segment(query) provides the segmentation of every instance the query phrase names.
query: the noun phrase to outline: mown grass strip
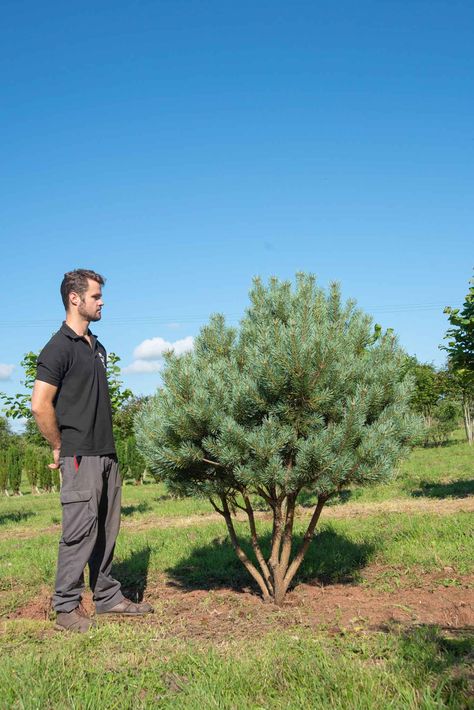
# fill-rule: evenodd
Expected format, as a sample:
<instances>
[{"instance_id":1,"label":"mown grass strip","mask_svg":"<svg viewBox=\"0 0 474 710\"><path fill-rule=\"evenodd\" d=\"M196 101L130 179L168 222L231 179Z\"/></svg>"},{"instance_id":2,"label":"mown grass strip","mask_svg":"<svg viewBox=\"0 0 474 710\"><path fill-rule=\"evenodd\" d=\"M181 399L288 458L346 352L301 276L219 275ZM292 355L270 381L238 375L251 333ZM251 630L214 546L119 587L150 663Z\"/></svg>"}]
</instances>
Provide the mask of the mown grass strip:
<instances>
[{"instance_id":1,"label":"mown grass strip","mask_svg":"<svg viewBox=\"0 0 474 710\"><path fill-rule=\"evenodd\" d=\"M3 650L0 671L0 705L4 707L72 709L105 707L120 710L128 708L249 708L287 709L317 707L326 703L335 709L384 707L403 710L416 709L464 708L469 690L465 664L473 639L465 635L449 639L432 626L403 633L331 636L290 629L285 636L272 634L258 640L230 642L218 648L160 639L155 629L110 624L83 637L45 636L45 625L9 622L1 637Z\"/></svg>"}]
</instances>

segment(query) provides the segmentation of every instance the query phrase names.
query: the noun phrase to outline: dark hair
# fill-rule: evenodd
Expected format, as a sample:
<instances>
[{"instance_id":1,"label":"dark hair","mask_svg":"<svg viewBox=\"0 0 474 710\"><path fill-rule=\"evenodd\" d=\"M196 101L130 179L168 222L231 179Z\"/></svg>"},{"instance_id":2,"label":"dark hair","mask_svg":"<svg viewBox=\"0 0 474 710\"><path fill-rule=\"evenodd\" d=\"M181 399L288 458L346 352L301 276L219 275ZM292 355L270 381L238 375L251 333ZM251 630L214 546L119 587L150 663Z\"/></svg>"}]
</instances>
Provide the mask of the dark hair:
<instances>
[{"instance_id":1,"label":"dark hair","mask_svg":"<svg viewBox=\"0 0 474 710\"><path fill-rule=\"evenodd\" d=\"M63 303L66 310L68 310L69 302L69 293L74 292L82 297L88 288L88 279L95 281L101 285L105 285L105 278L99 274L91 270L85 269L76 269L65 274L61 284L60 290Z\"/></svg>"}]
</instances>

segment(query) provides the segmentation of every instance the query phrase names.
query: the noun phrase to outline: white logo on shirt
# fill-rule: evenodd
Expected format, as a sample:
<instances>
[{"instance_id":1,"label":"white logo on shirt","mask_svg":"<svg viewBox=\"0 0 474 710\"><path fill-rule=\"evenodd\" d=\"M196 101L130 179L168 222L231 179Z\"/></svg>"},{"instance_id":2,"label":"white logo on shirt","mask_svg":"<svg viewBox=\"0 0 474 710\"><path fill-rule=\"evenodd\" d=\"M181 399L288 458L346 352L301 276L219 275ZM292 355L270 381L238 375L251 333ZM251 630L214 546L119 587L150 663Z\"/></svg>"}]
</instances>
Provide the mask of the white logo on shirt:
<instances>
[{"instance_id":1,"label":"white logo on shirt","mask_svg":"<svg viewBox=\"0 0 474 710\"><path fill-rule=\"evenodd\" d=\"M105 359L102 353L99 352L98 355L102 364L104 368L105 370L106 368Z\"/></svg>"}]
</instances>

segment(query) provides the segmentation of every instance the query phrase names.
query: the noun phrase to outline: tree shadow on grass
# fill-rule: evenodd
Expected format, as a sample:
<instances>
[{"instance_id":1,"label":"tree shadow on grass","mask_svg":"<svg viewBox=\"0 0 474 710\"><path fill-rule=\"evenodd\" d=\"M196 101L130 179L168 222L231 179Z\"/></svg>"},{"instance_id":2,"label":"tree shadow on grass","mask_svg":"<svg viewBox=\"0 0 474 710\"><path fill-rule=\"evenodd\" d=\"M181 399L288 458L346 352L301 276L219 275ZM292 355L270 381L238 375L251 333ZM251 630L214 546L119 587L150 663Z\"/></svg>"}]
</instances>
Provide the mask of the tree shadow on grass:
<instances>
[{"instance_id":1,"label":"tree shadow on grass","mask_svg":"<svg viewBox=\"0 0 474 710\"><path fill-rule=\"evenodd\" d=\"M191 555L166 571L172 580L173 585L183 590L231 588L237 591L248 591L249 587L257 589L251 577L238 559L228 538L217 538L207 545L194 549ZM357 581L360 576L360 571L368 562L375 548L367 543L355 543L328 527L318 534L314 539L295 579L293 585L303 581L317 583L349 583ZM264 555L268 559L271 540L271 535L260 536L261 547ZM241 538L240 542L248 557L254 562L254 557L249 541ZM302 535L296 535L293 542L293 555L302 542Z\"/></svg>"},{"instance_id":2,"label":"tree shadow on grass","mask_svg":"<svg viewBox=\"0 0 474 710\"><path fill-rule=\"evenodd\" d=\"M438 483L425 481L421 482L419 489L412 491L412 496L417 497L426 497L443 499L448 497L461 498L474 494L474 479L469 480L460 480L447 483Z\"/></svg>"},{"instance_id":3,"label":"tree shadow on grass","mask_svg":"<svg viewBox=\"0 0 474 710\"><path fill-rule=\"evenodd\" d=\"M151 511L152 507L146 502L141 502L134 505L123 506L121 509L121 515L125 517L133 515L137 513L143 513Z\"/></svg>"},{"instance_id":4,"label":"tree shadow on grass","mask_svg":"<svg viewBox=\"0 0 474 710\"><path fill-rule=\"evenodd\" d=\"M112 567L112 576L120 582L122 586L122 591L126 597L135 602L140 602L143 598L144 592L147 586L149 563L151 548L147 546L140 549L132 551L128 557L121 561L115 562Z\"/></svg>"},{"instance_id":5,"label":"tree shadow on grass","mask_svg":"<svg viewBox=\"0 0 474 710\"><path fill-rule=\"evenodd\" d=\"M36 513L32 511L17 511L1 514L0 515L0 526L6 524L10 522L21 522L27 519L36 515Z\"/></svg>"}]
</instances>

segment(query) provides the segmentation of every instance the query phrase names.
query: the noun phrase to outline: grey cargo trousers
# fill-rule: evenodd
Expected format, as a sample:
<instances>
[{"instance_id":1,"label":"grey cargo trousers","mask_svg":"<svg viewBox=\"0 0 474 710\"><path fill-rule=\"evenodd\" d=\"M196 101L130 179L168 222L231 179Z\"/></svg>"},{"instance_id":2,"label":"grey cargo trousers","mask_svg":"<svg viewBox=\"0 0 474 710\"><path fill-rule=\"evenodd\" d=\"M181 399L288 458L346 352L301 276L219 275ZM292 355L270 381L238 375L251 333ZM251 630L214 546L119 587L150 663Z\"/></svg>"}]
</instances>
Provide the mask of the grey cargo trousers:
<instances>
[{"instance_id":1,"label":"grey cargo trousers","mask_svg":"<svg viewBox=\"0 0 474 710\"><path fill-rule=\"evenodd\" d=\"M79 605L84 589L84 569L88 563L90 574L90 585L97 611L107 611L124 599L119 582L110 576L115 543L120 525L121 493L121 481L117 459L113 456L79 456L61 458L62 485L60 497L62 508L62 535L59 545L58 563L53 605L56 612L70 612Z\"/></svg>"}]
</instances>

